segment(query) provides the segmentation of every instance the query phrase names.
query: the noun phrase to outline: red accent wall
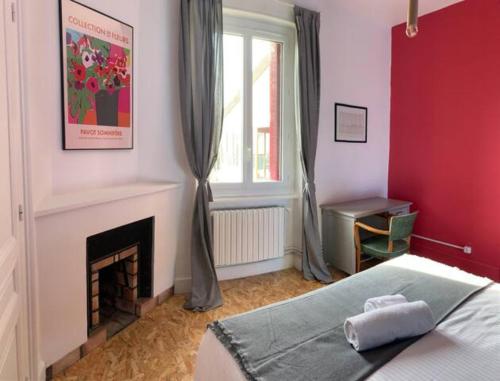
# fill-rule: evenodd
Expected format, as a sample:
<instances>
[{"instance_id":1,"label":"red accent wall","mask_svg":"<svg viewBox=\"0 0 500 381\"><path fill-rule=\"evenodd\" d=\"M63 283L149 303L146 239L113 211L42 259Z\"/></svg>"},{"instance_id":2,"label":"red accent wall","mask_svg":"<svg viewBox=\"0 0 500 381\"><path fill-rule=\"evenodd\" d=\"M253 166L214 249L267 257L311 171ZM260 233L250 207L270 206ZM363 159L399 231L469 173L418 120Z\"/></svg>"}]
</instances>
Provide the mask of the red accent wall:
<instances>
[{"instance_id":1,"label":"red accent wall","mask_svg":"<svg viewBox=\"0 0 500 381\"><path fill-rule=\"evenodd\" d=\"M414 39L407 39L404 25L394 27L392 37L392 71L391 124L389 179L389 197L414 201L416 209L421 211L415 230L416 234L460 245L472 245L472 255L467 255L456 249L452 249L417 239L413 240L414 252L500 281L500 0L467 0L421 18L419 24L420 34Z\"/></svg>"}]
</instances>

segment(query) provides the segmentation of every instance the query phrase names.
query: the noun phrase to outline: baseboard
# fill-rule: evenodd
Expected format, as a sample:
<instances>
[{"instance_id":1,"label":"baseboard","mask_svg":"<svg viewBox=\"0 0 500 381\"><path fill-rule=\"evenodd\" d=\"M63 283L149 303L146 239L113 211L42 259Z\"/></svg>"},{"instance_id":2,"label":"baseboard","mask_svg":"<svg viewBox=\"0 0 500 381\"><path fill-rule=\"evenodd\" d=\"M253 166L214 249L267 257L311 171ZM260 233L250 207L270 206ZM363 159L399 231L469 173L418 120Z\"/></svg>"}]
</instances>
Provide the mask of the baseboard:
<instances>
[{"instance_id":1,"label":"baseboard","mask_svg":"<svg viewBox=\"0 0 500 381\"><path fill-rule=\"evenodd\" d=\"M284 270L289 268L296 267L297 257L295 251L287 250L287 254L282 257L264 261L247 264L216 268L218 280L226 280L242 278L278 271ZM175 294L183 294L191 292L191 277L180 277L175 279L174 288Z\"/></svg>"},{"instance_id":2,"label":"baseboard","mask_svg":"<svg viewBox=\"0 0 500 381\"><path fill-rule=\"evenodd\" d=\"M294 266L298 271L302 272L302 254L301 252L297 252L294 256Z\"/></svg>"},{"instance_id":3,"label":"baseboard","mask_svg":"<svg viewBox=\"0 0 500 381\"><path fill-rule=\"evenodd\" d=\"M44 361L40 360L39 362L38 360L38 367L36 370L37 377L36 380L43 381L47 380L46 379L46 366Z\"/></svg>"},{"instance_id":4,"label":"baseboard","mask_svg":"<svg viewBox=\"0 0 500 381\"><path fill-rule=\"evenodd\" d=\"M181 278L176 278L174 282L174 294L183 294L190 293L191 289L191 278L189 277L179 277Z\"/></svg>"}]
</instances>

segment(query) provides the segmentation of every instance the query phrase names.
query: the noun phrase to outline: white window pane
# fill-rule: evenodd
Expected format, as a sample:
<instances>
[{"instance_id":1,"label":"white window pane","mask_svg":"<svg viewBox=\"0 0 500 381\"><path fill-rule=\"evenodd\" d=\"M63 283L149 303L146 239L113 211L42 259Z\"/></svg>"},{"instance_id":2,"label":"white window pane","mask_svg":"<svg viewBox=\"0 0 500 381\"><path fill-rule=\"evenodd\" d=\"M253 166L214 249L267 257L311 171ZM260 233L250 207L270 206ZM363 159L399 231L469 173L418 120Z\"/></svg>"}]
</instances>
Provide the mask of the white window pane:
<instances>
[{"instance_id":1,"label":"white window pane","mask_svg":"<svg viewBox=\"0 0 500 381\"><path fill-rule=\"evenodd\" d=\"M253 99L253 182L259 182L280 181L281 175L280 151L281 147L281 112L280 108L281 100L281 57L282 47L281 43L253 38L252 43L252 71L253 83L252 87Z\"/></svg>"},{"instance_id":2,"label":"white window pane","mask_svg":"<svg viewBox=\"0 0 500 381\"><path fill-rule=\"evenodd\" d=\"M244 84L243 74L244 64L244 42L243 37L234 35L224 34L223 40L224 48L224 110L223 131L218 155L218 159L210 176L210 181L216 183L241 183L243 180L243 106Z\"/></svg>"}]
</instances>

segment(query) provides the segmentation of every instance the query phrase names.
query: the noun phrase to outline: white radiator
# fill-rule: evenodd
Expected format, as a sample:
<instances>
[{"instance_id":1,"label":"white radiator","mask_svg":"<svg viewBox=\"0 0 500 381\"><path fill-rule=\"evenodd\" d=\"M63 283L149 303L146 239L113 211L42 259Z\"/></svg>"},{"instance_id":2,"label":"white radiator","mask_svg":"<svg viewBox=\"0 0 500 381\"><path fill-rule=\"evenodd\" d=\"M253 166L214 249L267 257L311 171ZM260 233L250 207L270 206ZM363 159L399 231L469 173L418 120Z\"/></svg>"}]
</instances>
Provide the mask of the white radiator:
<instances>
[{"instance_id":1,"label":"white radiator","mask_svg":"<svg viewBox=\"0 0 500 381\"><path fill-rule=\"evenodd\" d=\"M223 210L216 210L212 212L213 219L215 266L226 266L256 262L284 256L284 234L285 210L281 207L268 207L270 208Z\"/></svg>"}]
</instances>

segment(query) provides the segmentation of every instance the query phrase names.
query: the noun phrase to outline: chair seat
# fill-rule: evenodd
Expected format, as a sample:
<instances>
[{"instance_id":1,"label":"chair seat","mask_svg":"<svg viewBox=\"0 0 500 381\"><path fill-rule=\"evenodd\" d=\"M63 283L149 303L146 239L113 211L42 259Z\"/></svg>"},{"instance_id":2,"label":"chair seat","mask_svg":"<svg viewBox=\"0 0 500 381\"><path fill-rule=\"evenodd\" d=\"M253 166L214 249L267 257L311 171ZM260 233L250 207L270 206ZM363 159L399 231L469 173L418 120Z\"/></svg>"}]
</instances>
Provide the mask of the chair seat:
<instances>
[{"instance_id":1,"label":"chair seat","mask_svg":"<svg viewBox=\"0 0 500 381\"><path fill-rule=\"evenodd\" d=\"M388 236L377 236L361 242L361 251L366 254L372 256L386 258L391 258L407 253L409 249L409 244L404 240L397 240L393 241L393 252L388 252Z\"/></svg>"}]
</instances>

